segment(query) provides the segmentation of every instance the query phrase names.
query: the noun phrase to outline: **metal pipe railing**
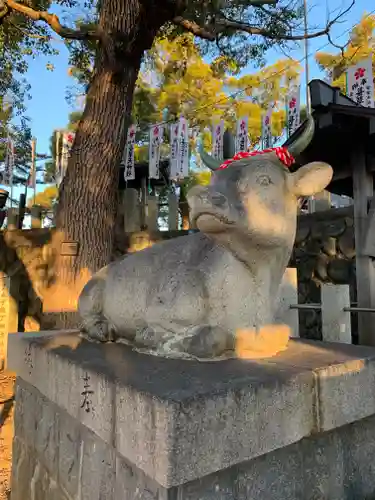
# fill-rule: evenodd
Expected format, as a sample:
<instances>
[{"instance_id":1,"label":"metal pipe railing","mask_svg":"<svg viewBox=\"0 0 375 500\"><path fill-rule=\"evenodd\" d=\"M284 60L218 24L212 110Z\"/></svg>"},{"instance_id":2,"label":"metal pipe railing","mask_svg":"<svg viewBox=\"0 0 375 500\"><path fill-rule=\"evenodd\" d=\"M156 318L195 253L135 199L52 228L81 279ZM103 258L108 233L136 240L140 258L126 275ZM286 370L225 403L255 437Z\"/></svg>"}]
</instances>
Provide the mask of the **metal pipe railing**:
<instances>
[{"instance_id":1,"label":"metal pipe railing","mask_svg":"<svg viewBox=\"0 0 375 500\"><path fill-rule=\"evenodd\" d=\"M310 303L312 304L294 304L290 305L290 309L309 310L321 310L322 307L321 304L316 304ZM343 311L347 312L358 313L375 313L375 309L373 308L359 307L345 307L344 306Z\"/></svg>"}]
</instances>

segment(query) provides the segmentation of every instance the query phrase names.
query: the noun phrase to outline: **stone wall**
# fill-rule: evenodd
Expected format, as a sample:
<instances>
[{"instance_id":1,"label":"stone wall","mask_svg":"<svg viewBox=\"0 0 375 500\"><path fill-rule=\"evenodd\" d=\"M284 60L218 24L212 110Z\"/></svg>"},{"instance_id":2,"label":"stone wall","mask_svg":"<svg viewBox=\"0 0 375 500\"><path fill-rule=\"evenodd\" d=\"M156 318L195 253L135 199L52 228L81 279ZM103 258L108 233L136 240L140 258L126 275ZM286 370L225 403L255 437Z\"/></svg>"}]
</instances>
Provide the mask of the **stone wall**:
<instances>
[{"instance_id":1,"label":"stone wall","mask_svg":"<svg viewBox=\"0 0 375 500\"><path fill-rule=\"evenodd\" d=\"M375 350L371 348L311 341L292 341L287 350L270 360L247 362L234 360L211 363L165 359L136 353L123 345L99 345L82 340L76 334L52 335L45 331L39 335L17 334L10 339L10 368L18 373L16 396L11 500L177 500L313 500L326 498L331 500L375 498Z\"/></svg>"},{"instance_id":2,"label":"stone wall","mask_svg":"<svg viewBox=\"0 0 375 500\"><path fill-rule=\"evenodd\" d=\"M320 283L350 284L355 302L355 255L352 206L309 215L299 217L295 249L290 265L298 268L299 292L299 302L320 303ZM38 329L42 319L42 302L54 280L54 268L55 254L51 244L52 231L45 229L32 229L32 230L0 232L0 271L12 277L12 295L19 305L19 331L29 331ZM187 231L170 231L150 234L140 233L130 235L117 233L113 260L127 253L140 250L163 239L176 237L187 233ZM321 338L321 328L320 313L313 311L300 313L300 336L317 339ZM45 316L42 326L45 330L54 328L53 320ZM356 317L352 317L354 337L356 336Z\"/></svg>"},{"instance_id":3,"label":"stone wall","mask_svg":"<svg viewBox=\"0 0 375 500\"><path fill-rule=\"evenodd\" d=\"M290 266L297 268L298 280L299 303L321 303L321 284L325 283L340 284L350 284L351 302L356 302L355 248L353 220L353 206L341 208L304 215L299 218L295 246ZM308 311L300 311L300 336L304 338L321 339L321 312L310 310ZM353 314L351 320L353 341L356 342L357 336L357 315Z\"/></svg>"}]
</instances>

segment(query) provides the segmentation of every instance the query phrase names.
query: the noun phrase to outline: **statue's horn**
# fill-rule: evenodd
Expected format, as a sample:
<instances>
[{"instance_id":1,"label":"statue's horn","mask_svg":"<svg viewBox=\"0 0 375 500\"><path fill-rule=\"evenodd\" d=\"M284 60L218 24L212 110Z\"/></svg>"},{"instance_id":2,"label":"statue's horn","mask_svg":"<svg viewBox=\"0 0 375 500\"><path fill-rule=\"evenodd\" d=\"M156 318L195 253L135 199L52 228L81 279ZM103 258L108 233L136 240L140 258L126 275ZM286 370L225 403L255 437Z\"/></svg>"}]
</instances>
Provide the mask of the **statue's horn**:
<instances>
[{"instance_id":1,"label":"statue's horn","mask_svg":"<svg viewBox=\"0 0 375 500\"><path fill-rule=\"evenodd\" d=\"M296 139L293 143L288 146L288 150L291 154L291 155L295 157L302 153L307 147L310 143L313 138L315 130L315 124L313 116L309 115L305 123L305 126L301 134Z\"/></svg>"},{"instance_id":2,"label":"statue's horn","mask_svg":"<svg viewBox=\"0 0 375 500\"><path fill-rule=\"evenodd\" d=\"M233 136L231 132L227 129L224 134L223 139L223 152L224 160L230 159L233 158L236 152L235 149L235 141Z\"/></svg>"},{"instance_id":3,"label":"statue's horn","mask_svg":"<svg viewBox=\"0 0 375 500\"><path fill-rule=\"evenodd\" d=\"M206 153L204 149L202 135L199 139L199 148L198 148L201 158L203 162L209 169L213 171L217 170L221 166L222 162L214 158Z\"/></svg>"}]
</instances>

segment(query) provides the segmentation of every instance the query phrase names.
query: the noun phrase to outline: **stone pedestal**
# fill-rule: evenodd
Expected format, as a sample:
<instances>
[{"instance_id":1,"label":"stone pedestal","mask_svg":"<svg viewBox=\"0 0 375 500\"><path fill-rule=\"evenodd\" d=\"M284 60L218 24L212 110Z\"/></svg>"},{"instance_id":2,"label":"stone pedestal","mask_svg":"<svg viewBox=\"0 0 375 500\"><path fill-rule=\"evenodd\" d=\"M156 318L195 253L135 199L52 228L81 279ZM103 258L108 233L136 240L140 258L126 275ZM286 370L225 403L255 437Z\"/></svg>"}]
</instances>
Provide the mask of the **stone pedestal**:
<instances>
[{"instance_id":1,"label":"stone pedestal","mask_svg":"<svg viewBox=\"0 0 375 500\"><path fill-rule=\"evenodd\" d=\"M73 333L62 335L45 332L36 334L19 334L10 336L8 366L18 373L17 383L13 459L12 500L36 499L41 500L122 500L126 499L153 500L298 500L358 498L372 498L375 493L375 349L349 345L296 340L291 342L289 348L272 359L258 362L232 360L207 363L162 359L133 352L124 345L87 343Z\"/></svg>"},{"instance_id":2,"label":"stone pedestal","mask_svg":"<svg viewBox=\"0 0 375 500\"><path fill-rule=\"evenodd\" d=\"M35 229L36 228L41 228L42 226L42 211L41 207L36 206L32 206L30 211L31 215L31 227Z\"/></svg>"}]
</instances>

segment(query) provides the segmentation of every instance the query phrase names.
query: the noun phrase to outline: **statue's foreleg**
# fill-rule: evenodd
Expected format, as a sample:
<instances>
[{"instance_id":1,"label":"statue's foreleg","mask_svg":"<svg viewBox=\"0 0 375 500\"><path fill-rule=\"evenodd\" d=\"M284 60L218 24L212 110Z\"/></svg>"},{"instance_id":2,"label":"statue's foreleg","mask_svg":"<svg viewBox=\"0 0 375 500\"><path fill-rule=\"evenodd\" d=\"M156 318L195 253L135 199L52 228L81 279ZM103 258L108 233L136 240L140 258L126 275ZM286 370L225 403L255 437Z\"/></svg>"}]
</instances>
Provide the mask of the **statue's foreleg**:
<instances>
[{"instance_id":1,"label":"statue's foreleg","mask_svg":"<svg viewBox=\"0 0 375 500\"><path fill-rule=\"evenodd\" d=\"M85 286L80 296L78 306L78 310L81 317L81 331L90 338L103 342L111 341L115 340L115 332L113 327L105 317L103 313L103 298L105 287L105 279L99 275L95 275Z\"/></svg>"}]
</instances>

